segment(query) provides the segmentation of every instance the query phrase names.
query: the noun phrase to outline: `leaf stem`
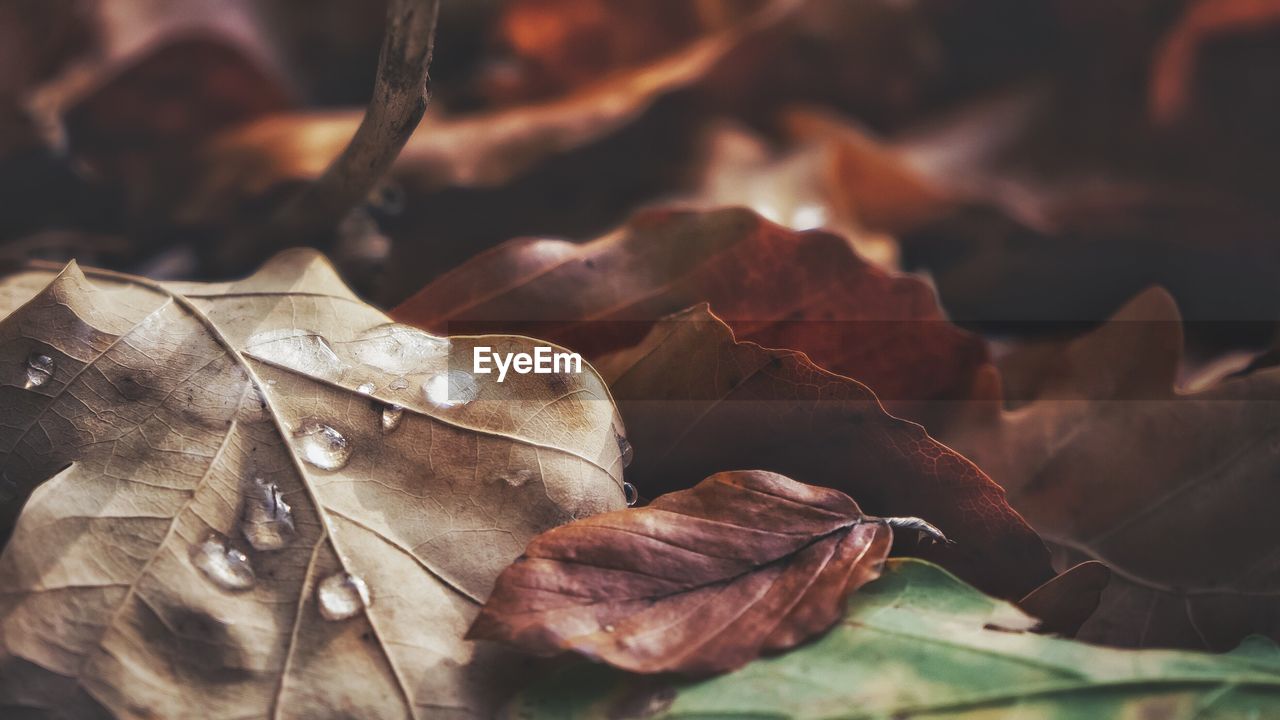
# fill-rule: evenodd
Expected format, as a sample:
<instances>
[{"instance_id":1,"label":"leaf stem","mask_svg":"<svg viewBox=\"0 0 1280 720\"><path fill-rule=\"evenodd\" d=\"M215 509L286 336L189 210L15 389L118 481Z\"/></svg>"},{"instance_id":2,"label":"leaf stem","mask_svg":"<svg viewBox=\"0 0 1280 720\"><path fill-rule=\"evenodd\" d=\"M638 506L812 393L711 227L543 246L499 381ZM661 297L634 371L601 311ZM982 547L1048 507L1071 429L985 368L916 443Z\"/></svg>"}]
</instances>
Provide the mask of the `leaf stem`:
<instances>
[{"instance_id":1,"label":"leaf stem","mask_svg":"<svg viewBox=\"0 0 1280 720\"><path fill-rule=\"evenodd\" d=\"M932 524L918 517L891 517L877 519L895 531L904 530L915 531L928 537L934 542L946 544L954 544L954 542L948 539L942 531Z\"/></svg>"}]
</instances>

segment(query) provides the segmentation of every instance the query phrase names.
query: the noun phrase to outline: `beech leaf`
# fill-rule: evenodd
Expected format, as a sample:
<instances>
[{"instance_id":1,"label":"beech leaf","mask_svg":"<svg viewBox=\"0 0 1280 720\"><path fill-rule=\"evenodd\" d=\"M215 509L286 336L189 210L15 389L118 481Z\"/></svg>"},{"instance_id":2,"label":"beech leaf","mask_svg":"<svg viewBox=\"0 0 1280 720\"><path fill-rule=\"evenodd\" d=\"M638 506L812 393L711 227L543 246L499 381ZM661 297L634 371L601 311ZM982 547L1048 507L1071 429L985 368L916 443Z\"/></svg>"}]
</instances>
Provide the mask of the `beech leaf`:
<instances>
[{"instance_id":1,"label":"beech leaf","mask_svg":"<svg viewBox=\"0 0 1280 720\"><path fill-rule=\"evenodd\" d=\"M468 637L503 640L540 655L569 649L630 671L705 674L735 669L763 653L785 650L829 628L841 615L845 598L878 575L893 538L886 522L865 516L854 501L838 491L804 485L772 472L742 471L715 474L691 489L664 495L647 507L599 515L556 528L532 540L522 557L500 575L494 592L473 626Z\"/></svg>"},{"instance_id":2,"label":"beech leaf","mask_svg":"<svg viewBox=\"0 0 1280 720\"><path fill-rule=\"evenodd\" d=\"M156 717L488 717L521 658L462 640L497 574L540 532L575 518L624 506L618 421L606 388L594 373L515 376L502 385L461 370L474 342L527 353L535 341L513 337L441 338L395 323L351 294L320 255L294 250L277 257L249 279L225 284L159 283L106 271L35 269L0 283L4 311L24 302L0 323L1 471L10 515L27 498L0 565L0 708L58 717L135 716L142 707Z\"/></svg>"},{"instance_id":3,"label":"beech leaf","mask_svg":"<svg viewBox=\"0 0 1280 720\"><path fill-rule=\"evenodd\" d=\"M846 616L825 637L781 656L758 660L731 674L699 682L633 676L603 666L573 665L521 694L502 716L527 720L593 718L789 718L797 720L941 717L974 720L981 718L1193 718L1208 720L1273 716L1280 703L1280 648L1265 638L1254 637L1226 656L1186 652L1117 650L1025 633L1035 622L1009 604L985 596L939 568L918 560L890 560L881 578L864 586L848 603Z\"/></svg>"}]
</instances>

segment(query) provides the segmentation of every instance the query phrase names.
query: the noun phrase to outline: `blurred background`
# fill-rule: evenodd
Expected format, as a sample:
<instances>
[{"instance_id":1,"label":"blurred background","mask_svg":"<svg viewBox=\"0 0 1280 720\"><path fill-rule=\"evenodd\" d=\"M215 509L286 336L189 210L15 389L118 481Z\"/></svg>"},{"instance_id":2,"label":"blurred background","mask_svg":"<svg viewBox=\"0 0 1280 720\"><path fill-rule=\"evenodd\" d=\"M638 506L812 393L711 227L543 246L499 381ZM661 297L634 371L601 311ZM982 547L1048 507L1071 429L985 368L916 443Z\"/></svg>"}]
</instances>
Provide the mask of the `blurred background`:
<instances>
[{"instance_id":1,"label":"blurred background","mask_svg":"<svg viewBox=\"0 0 1280 720\"><path fill-rule=\"evenodd\" d=\"M607 232L643 206L746 206L783 226L834 229L876 265L931 277L947 314L964 326L999 337L1076 333L1154 283L1170 289L1186 317L1194 355L1268 345L1280 305L1280 3L1276 0L668 0L443 0L429 111L386 181L330 236L315 239L359 292L384 308L393 306L460 262L511 237L546 236L585 240ZM253 233L292 192L317 177L353 134L371 92L386 5L373 0L9 0L0 5L0 259L10 267L32 258L81 262L159 278L221 279L246 273L282 246Z\"/></svg>"}]
</instances>

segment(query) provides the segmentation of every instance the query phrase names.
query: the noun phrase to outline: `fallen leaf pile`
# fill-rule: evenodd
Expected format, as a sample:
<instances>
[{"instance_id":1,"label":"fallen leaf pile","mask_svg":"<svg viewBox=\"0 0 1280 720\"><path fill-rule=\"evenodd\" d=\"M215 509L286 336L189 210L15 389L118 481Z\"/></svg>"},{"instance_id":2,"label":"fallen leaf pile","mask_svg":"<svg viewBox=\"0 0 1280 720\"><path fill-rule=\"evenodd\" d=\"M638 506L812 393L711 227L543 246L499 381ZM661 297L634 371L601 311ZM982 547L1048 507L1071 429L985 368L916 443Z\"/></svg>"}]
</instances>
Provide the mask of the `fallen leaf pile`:
<instances>
[{"instance_id":1,"label":"fallen leaf pile","mask_svg":"<svg viewBox=\"0 0 1280 720\"><path fill-rule=\"evenodd\" d=\"M1280 715L1280 549L1273 519L1280 500L1280 182L1280 5L1274 0L1013 1L767 0L230 0L16 0L0 7L0 718L350 718L1061 717L1262 718ZM483 373L475 355L536 352L579 353L582 368Z\"/></svg>"}]
</instances>

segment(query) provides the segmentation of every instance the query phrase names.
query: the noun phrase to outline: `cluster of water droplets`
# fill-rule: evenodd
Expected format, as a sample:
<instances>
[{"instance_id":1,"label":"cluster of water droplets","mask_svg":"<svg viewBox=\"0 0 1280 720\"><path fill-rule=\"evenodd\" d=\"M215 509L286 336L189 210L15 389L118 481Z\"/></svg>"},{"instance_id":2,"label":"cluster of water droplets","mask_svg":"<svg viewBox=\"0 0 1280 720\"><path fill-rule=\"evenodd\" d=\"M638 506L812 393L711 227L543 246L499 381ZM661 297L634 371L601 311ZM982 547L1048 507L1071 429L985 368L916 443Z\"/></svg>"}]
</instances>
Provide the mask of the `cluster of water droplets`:
<instances>
[{"instance_id":1,"label":"cluster of water droplets","mask_svg":"<svg viewBox=\"0 0 1280 720\"><path fill-rule=\"evenodd\" d=\"M249 545L255 552L273 552L287 547L294 539L295 529L291 508L285 501L278 484L255 477L245 500L240 530ZM190 562L203 576L220 589L235 593L248 591L256 585L256 577L250 558L218 535L211 535L191 548ZM365 581L357 575L341 572L329 576L318 584L315 591L319 611L324 620L335 621L346 620L362 612L372 604L372 595Z\"/></svg>"}]
</instances>

